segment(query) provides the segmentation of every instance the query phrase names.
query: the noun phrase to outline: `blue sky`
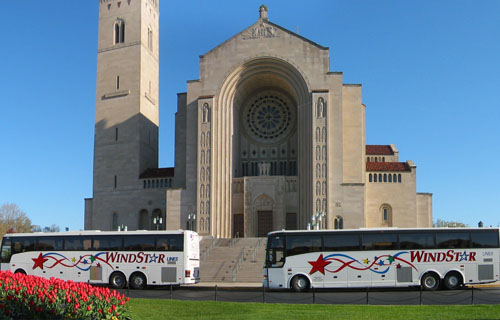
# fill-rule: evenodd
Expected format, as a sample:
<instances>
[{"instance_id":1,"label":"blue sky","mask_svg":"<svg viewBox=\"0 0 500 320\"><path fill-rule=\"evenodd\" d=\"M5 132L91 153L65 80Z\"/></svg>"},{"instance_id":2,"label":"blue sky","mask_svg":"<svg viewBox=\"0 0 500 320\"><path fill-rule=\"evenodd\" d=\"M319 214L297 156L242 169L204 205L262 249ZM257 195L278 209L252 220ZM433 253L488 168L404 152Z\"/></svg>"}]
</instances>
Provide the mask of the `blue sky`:
<instances>
[{"instance_id":1,"label":"blue sky","mask_svg":"<svg viewBox=\"0 0 500 320\"><path fill-rule=\"evenodd\" d=\"M500 159L499 137L500 103L500 0L409 1L323 1L267 0L270 20L317 43L330 48L331 71L343 71L345 83L362 83L363 101L366 105L366 138L368 144L397 144L401 161L413 160L417 166L417 191L433 193L433 219L457 220L475 226L479 220L496 227L499 223L500 175L495 163ZM36 224L44 226L54 224L74 230L83 228L84 198L92 197L93 141L94 126L98 7L98 0L72 1L62 0L42 1L0 1L0 26L2 42L0 59L0 203L16 203ZM199 78L199 56L255 22L262 1L244 0L192 1L162 1L160 7L160 167L174 166L174 117L177 93L186 91L186 81Z\"/></svg>"}]
</instances>

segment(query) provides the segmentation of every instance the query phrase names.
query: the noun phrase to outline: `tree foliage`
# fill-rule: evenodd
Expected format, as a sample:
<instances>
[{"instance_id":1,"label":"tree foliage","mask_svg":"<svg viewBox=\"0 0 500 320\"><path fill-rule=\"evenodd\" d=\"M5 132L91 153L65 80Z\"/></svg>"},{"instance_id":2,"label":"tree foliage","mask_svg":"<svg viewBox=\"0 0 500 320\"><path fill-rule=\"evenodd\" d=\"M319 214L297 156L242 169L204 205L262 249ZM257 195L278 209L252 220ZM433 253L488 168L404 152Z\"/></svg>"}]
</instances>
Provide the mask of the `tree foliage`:
<instances>
[{"instance_id":1,"label":"tree foliage","mask_svg":"<svg viewBox=\"0 0 500 320\"><path fill-rule=\"evenodd\" d=\"M432 225L435 227L445 227L454 228L469 227L468 225L461 222L453 221L449 221L438 219L437 219L435 223Z\"/></svg>"},{"instance_id":2,"label":"tree foliage","mask_svg":"<svg viewBox=\"0 0 500 320\"><path fill-rule=\"evenodd\" d=\"M31 221L23 211L19 208L17 204L9 203L4 203L0 208L0 236L3 236L6 232L12 233L14 232L18 233L27 232L31 232L32 228L32 224Z\"/></svg>"},{"instance_id":3,"label":"tree foliage","mask_svg":"<svg viewBox=\"0 0 500 320\"><path fill-rule=\"evenodd\" d=\"M58 225L54 224L50 225L52 226L46 226L42 228L41 226L37 225L33 225L32 227L32 231L35 232L58 232L60 231L60 227Z\"/></svg>"}]
</instances>

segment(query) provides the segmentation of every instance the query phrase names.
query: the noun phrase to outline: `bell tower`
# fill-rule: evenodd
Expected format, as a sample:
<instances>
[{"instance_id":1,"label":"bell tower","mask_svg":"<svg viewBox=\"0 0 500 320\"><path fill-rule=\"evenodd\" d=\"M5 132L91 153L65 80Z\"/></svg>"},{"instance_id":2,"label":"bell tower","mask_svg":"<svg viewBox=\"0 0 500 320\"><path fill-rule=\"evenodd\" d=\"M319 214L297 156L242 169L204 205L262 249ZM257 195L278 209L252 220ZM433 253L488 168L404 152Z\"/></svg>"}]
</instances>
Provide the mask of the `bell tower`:
<instances>
[{"instance_id":1,"label":"bell tower","mask_svg":"<svg viewBox=\"0 0 500 320\"><path fill-rule=\"evenodd\" d=\"M94 147L93 198L86 200L85 229L110 229L106 226L99 225L96 221L111 221L111 214L123 199L136 197L132 193L140 188L140 174L149 168L158 168L159 93L159 0L99 0L99 23L97 63L96 105Z\"/></svg>"}]
</instances>

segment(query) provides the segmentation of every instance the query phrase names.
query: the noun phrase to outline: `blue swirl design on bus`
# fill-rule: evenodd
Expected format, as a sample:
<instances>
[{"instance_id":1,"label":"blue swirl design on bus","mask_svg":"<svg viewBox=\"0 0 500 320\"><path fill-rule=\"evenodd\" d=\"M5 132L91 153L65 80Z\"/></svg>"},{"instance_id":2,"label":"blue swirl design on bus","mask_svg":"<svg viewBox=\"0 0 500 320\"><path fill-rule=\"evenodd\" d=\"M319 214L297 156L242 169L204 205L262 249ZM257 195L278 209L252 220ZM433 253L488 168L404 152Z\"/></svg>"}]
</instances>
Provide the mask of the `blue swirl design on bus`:
<instances>
[{"instance_id":1,"label":"blue swirl design on bus","mask_svg":"<svg viewBox=\"0 0 500 320\"><path fill-rule=\"evenodd\" d=\"M82 271L88 271L93 264L93 263L97 261L96 266L101 268L101 262L107 265L113 269L113 267L105 260L100 257L102 255L107 253L105 252L100 252L94 255L90 254L79 256L79 259L72 257L71 259L59 253L54 252L50 252L42 255L41 252L37 259L32 259L34 263L33 269L40 267L42 270L45 262L52 262L52 265L46 265L47 269L51 269L59 265L69 268L76 268Z\"/></svg>"},{"instance_id":2,"label":"blue swirl design on bus","mask_svg":"<svg viewBox=\"0 0 500 320\"><path fill-rule=\"evenodd\" d=\"M321 253L316 261L307 261L312 267L309 274L319 272L325 275L325 271L331 273L337 273L348 267L349 268L360 271L370 270L372 272L380 274L384 274L388 272L391 266L394 266L398 269L404 265L409 266L416 270L417 269L412 263L400 256L409 253L408 251L402 251L393 255L385 254L387 255L376 256L372 259L366 258L361 262L355 258L345 254L331 254L324 257ZM325 268L335 261L341 264L334 269Z\"/></svg>"}]
</instances>

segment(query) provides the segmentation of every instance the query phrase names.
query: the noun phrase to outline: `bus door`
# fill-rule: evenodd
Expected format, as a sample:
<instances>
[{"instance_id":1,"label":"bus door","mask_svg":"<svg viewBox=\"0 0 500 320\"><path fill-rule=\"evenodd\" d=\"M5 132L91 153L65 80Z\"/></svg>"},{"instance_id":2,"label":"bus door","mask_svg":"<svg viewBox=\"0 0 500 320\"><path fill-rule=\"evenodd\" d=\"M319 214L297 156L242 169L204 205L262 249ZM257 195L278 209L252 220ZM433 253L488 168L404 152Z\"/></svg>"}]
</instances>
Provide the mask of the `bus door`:
<instances>
[{"instance_id":1,"label":"bus door","mask_svg":"<svg viewBox=\"0 0 500 320\"><path fill-rule=\"evenodd\" d=\"M0 257L0 270L3 271L10 270L10 260L12 252L11 251L11 242L10 238L8 238L4 237L2 243Z\"/></svg>"},{"instance_id":2,"label":"bus door","mask_svg":"<svg viewBox=\"0 0 500 320\"><path fill-rule=\"evenodd\" d=\"M277 234L279 235L273 235L268 238L268 245L266 254L265 273L266 277L264 280L264 286L271 288L286 288L287 278L285 274L284 266L285 262L285 249L284 242L285 236Z\"/></svg>"}]
</instances>

